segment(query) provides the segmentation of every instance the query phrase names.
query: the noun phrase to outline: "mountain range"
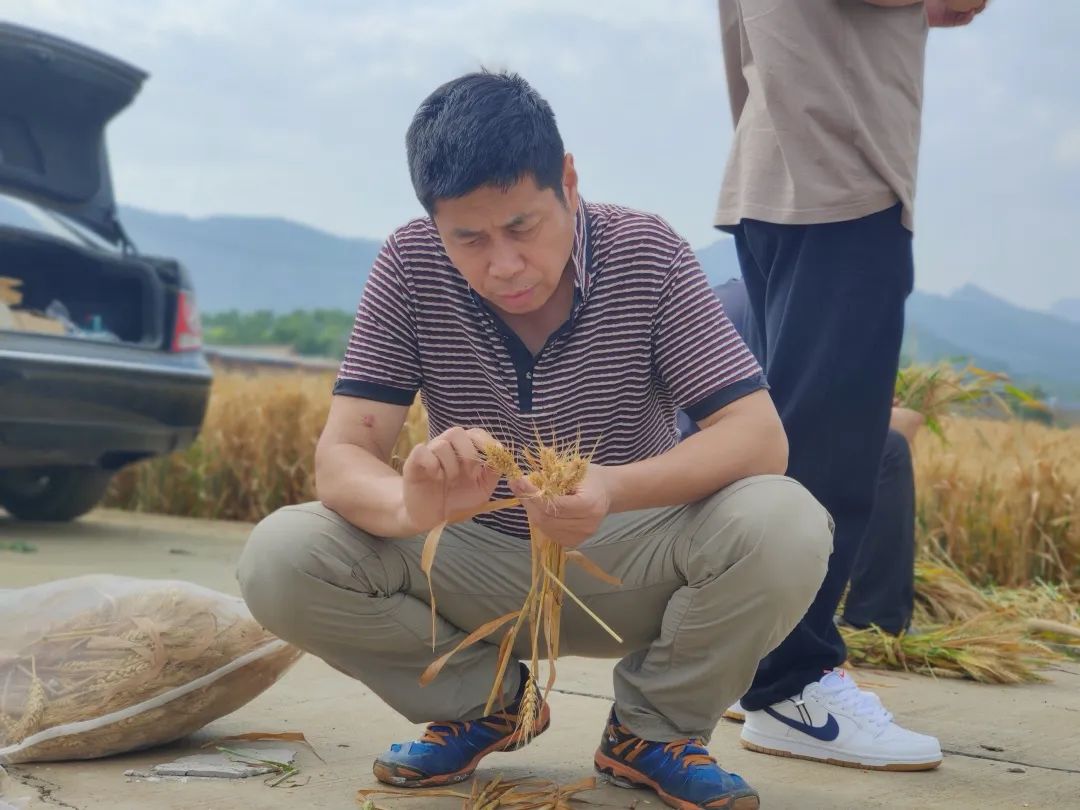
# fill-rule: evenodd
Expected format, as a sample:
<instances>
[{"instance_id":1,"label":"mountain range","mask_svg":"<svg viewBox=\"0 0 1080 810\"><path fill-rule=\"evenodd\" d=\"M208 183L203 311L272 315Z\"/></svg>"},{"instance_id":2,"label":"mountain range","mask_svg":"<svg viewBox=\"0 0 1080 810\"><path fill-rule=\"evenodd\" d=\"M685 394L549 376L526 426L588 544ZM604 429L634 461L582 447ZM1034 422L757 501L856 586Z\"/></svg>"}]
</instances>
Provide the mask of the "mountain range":
<instances>
[{"instance_id":1,"label":"mountain range","mask_svg":"<svg viewBox=\"0 0 1080 810\"><path fill-rule=\"evenodd\" d=\"M337 236L287 219L223 216L196 219L174 214L163 214L122 205L119 217L140 252L173 257L183 262L193 276L199 306L203 312L269 310L280 313L300 309L330 308L354 310L367 276L381 245L373 240Z\"/></svg>"},{"instance_id":2,"label":"mountain range","mask_svg":"<svg viewBox=\"0 0 1080 810\"><path fill-rule=\"evenodd\" d=\"M1057 301L1051 308L1052 313L1071 321L1080 322L1080 298L1068 298Z\"/></svg>"},{"instance_id":3,"label":"mountain range","mask_svg":"<svg viewBox=\"0 0 1080 810\"><path fill-rule=\"evenodd\" d=\"M285 219L230 216L194 218L123 206L120 217L140 251L181 259L193 276L200 308L205 312L269 310L280 313L301 309L354 309L380 243L370 239L341 237ZM917 291L909 298L904 353L909 359L926 362L963 357L986 369L1006 372L1021 384L1037 384L1065 403L1080 403L1080 299L1058 301L1048 313L1024 309L970 284L946 296ZM732 240L724 238L696 251L707 276L714 285L740 274Z\"/></svg>"},{"instance_id":4,"label":"mountain range","mask_svg":"<svg viewBox=\"0 0 1080 810\"><path fill-rule=\"evenodd\" d=\"M970 283L946 296L916 290L908 299L903 354L906 360L931 363L946 359L962 359L988 370L1005 372L1020 385L1038 385L1061 402L1073 406L1080 404L1080 299L1060 300L1048 313L1021 308ZM740 275L733 241L720 240L697 252L703 268L713 283Z\"/></svg>"}]
</instances>

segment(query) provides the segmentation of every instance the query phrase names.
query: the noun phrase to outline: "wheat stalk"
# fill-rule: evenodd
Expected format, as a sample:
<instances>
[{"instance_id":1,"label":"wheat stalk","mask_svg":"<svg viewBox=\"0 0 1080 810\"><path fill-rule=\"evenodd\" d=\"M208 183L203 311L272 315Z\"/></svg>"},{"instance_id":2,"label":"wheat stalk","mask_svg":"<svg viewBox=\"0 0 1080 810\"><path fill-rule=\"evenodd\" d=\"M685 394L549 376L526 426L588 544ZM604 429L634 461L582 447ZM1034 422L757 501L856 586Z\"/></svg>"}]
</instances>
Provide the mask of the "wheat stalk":
<instances>
[{"instance_id":1,"label":"wheat stalk","mask_svg":"<svg viewBox=\"0 0 1080 810\"><path fill-rule=\"evenodd\" d=\"M471 633L452 650L434 661L421 676L421 685L430 683L454 654L513 622L500 641L497 669L484 714L490 714L502 691L502 685L518 634L528 621L531 643L531 673L535 673L542 657L548 662L548 676L543 695L539 694L532 674L525 685L516 733L526 741L535 733L540 710L554 686L559 646L563 597L568 594L591 618L621 644L622 639L569 589L564 582L567 563L573 561L593 576L615 586L621 584L578 551L570 552L548 538L530 520L531 584L521 609L494 619ZM536 450L525 449L522 454L523 467L513 451L497 444L484 448L485 463L508 479L525 478L538 492L537 498L550 499L574 493L588 471L589 459L581 454L577 442L562 450L538 438ZM436 611L431 575L439 540L445 527L445 522L434 528L426 539L422 556L422 568L428 577L434 634ZM475 512L451 519L466 519L476 514L518 506L517 498L491 502Z\"/></svg>"},{"instance_id":2,"label":"wheat stalk","mask_svg":"<svg viewBox=\"0 0 1080 810\"><path fill-rule=\"evenodd\" d=\"M1075 654L1080 632L1080 612L1075 593L1066 588L1047 586L1021 589L979 588L945 562L919 561L915 571L916 608L915 621L921 632L894 636L873 627L863 630L840 628L848 647L849 661L854 665L902 669L931 675L958 677L991 683L1013 683L1045 680L1036 670L1061 658L1060 653Z\"/></svg>"},{"instance_id":3,"label":"wheat stalk","mask_svg":"<svg viewBox=\"0 0 1080 810\"><path fill-rule=\"evenodd\" d=\"M8 731L11 739L20 740L32 734L39 728L44 715L47 701L44 685L37 675L36 660L31 656L31 679L22 716L18 722Z\"/></svg>"},{"instance_id":4,"label":"wheat stalk","mask_svg":"<svg viewBox=\"0 0 1080 810\"><path fill-rule=\"evenodd\" d=\"M841 629L848 651L849 661L856 665L896 669L937 676L965 678L985 683L1011 684L1046 680L1035 670L1062 657L1043 644L1024 637L1024 624L991 611L955 625L930 627L917 634L894 636L874 627L863 630Z\"/></svg>"},{"instance_id":5,"label":"wheat stalk","mask_svg":"<svg viewBox=\"0 0 1080 810\"><path fill-rule=\"evenodd\" d=\"M589 777L568 785L561 785L546 780L532 779L504 780L501 776L487 782L475 781L469 793L447 788L439 788L426 790L385 788L358 790L357 800L362 810L376 808L372 796L383 796L406 799L457 798L463 801L462 810L498 810L502 808L515 808L519 810L570 810L579 801L577 794L597 789L595 777Z\"/></svg>"},{"instance_id":6,"label":"wheat stalk","mask_svg":"<svg viewBox=\"0 0 1080 810\"><path fill-rule=\"evenodd\" d=\"M523 696L520 707L518 727L515 732L518 739L526 741L534 736L540 709L538 689L531 672L524 686Z\"/></svg>"}]
</instances>

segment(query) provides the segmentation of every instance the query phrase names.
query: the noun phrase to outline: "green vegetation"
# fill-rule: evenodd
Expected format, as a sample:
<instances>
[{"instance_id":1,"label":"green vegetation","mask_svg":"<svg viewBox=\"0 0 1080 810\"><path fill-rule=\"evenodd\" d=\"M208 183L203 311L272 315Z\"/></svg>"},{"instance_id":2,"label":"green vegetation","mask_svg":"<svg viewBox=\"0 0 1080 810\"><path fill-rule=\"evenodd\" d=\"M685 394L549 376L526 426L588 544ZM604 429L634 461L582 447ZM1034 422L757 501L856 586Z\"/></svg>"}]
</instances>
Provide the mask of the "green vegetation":
<instances>
[{"instance_id":1,"label":"green vegetation","mask_svg":"<svg viewBox=\"0 0 1080 810\"><path fill-rule=\"evenodd\" d=\"M291 346L299 355L327 357L336 359L342 356L353 322L353 314L344 310L316 309L312 310L297 310L284 314L263 310L243 313L235 310L203 315L204 340L210 345Z\"/></svg>"}]
</instances>

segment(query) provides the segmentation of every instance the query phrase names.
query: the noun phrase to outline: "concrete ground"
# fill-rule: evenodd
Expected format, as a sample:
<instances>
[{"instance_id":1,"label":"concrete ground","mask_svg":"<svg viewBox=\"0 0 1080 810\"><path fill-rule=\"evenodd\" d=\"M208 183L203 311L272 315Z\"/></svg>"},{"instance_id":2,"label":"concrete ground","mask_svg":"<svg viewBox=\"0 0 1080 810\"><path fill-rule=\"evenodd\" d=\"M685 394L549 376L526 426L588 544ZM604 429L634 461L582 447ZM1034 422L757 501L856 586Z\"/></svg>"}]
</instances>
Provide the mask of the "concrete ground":
<instances>
[{"instance_id":1,"label":"concrete ground","mask_svg":"<svg viewBox=\"0 0 1080 810\"><path fill-rule=\"evenodd\" d=\"M391 741L411 738L417 730L365 689L308 655L269 691L233 714L214 723L194 737L155 751L97 761L10 767L0 800L21 808L63 807L84 810L272 810L298 807L333 810L356 808L356 790L374 786L370 760ZM948 755L938 771L917 774L867 772L754 754L738 746L739 726L722 721L711 748L723 765L744 775L760 790L765 808L1080 808L1080 666L1067 665L1049 672L1051 684L1003 688L862 669L856 674L862 684L876 690L902 723L939 736ZM182 578L234 594L233 566L249 529L248 525L134 515L102 510L75 525L31 526L0 518L0 588L21 587L57 578L100 572L160 578ZM559 667L558 693L552 699L554 727L523 752L488 757L478 773L483 778L535 775L568 783L591 774L591 758L609 707L611 691L609 662L567 658ZM257 778L236 781L130 782L124 774L193 753L207 740L249 731L303 731L325 763L303 749L298 758L306 784L297 788L270 788ZM583 807L660 808L660 802L646 794L605 787L587 795ZM461 801L380 799L381 807L458 808ZM19 551L24 542L36 550Z\"/></svg>"}]
</instances>

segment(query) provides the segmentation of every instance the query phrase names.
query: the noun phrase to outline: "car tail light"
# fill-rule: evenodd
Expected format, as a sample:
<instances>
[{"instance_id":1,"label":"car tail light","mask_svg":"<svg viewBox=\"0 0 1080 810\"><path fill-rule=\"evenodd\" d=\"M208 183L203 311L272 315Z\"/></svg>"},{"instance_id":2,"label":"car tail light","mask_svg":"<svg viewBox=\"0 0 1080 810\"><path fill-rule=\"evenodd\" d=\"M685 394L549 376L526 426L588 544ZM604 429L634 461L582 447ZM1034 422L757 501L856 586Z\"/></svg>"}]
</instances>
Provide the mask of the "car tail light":
<instances>
[{"instance_id":1,"label":"car tail light","mask_svg":"<svg viewBox=\"0 0 1080 810\"><path fill-rule=\"evenodd\" d=\"M196 306L193 293L188 290L182 290L178 292L176 316L171 348L173 352L195 351L202 348L203 343L201 323Z\"/></svg>"}]
</instances>

